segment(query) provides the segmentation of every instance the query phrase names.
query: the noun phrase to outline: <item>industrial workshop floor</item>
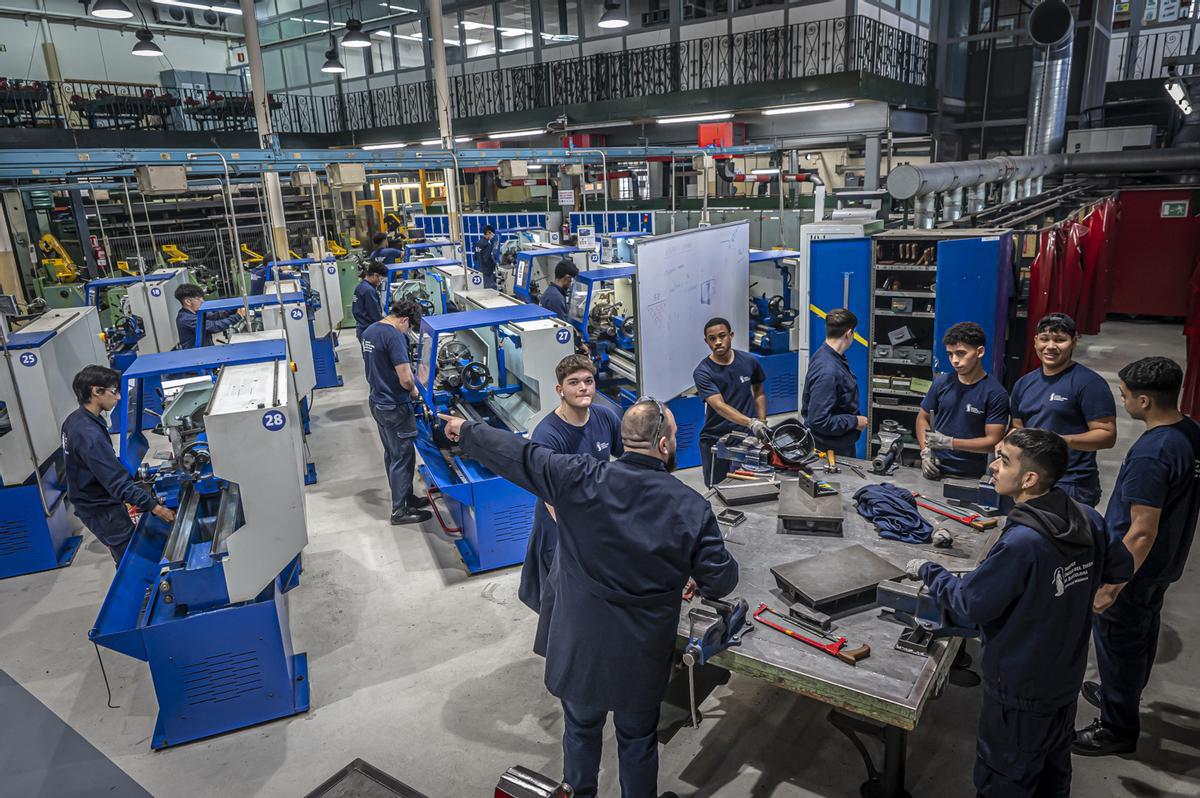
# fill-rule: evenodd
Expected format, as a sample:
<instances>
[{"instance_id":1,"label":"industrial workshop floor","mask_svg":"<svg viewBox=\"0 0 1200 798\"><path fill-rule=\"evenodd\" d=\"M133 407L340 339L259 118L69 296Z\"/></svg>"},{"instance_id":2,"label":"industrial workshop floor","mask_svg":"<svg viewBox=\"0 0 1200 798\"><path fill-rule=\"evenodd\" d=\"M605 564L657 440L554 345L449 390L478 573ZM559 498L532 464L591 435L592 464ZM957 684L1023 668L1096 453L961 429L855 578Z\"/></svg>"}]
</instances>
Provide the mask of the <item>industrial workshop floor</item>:
<instances>
[{"instance_id":1,"label":"industrial workshop floor","mask_svg":"<svg viewBox=\"0 0 1200 798\"><path fill-rule=\"evenodd\" d=\"M505 767L519 763L556 776L561 770L561 711L542 685L542 661L530 652L535 617L516 599L518 568L468 578L450 541L430 522L422 529L389 526L380 446L366 406L361 364L348 334L340 350L346 387L318 394L311 442L321 481L308 490L309 543L301 586L290 595L296 650L308 651L313 695L309 714L154 754L148 747L157 704L145 665L106 650L102 652L117 709L107 709L100 667L86 637L113 571L109 557L90 535L72 568L0 581L0 669L80 735L113 763L154 796L301 796L358 756L434 798L486 796ZM823 706L736 676L706 704L708 721L698 732L683 730L662 753L660 787L688 796L856 796L865 771L851 744L827 725ZM1194 611L1200 591L1195 577L1200 557L1193 557L1189 574L1168 594L1158 666L1144 700L1144 737L1136 759L1076 760L1076 796L1200 796L1200 620ZM909 746L908 782L913 795L969 796L979 690L950 686L929 707ZM1115 384L1117 368L1147 353L1185 356L1179 327L1112 322L1084 345L1083 359ZM129 782L98 775L76 794L63 785L61 761L25 752L20 759L0 749L0 795L16 769L50 769L42 796L131 795ZM1115 476L1120 457L1138 431L1120 412L1118 450L1101 453L1106 487ZM615 755L610 728L602 778L604 795L617 795ZM0 732L31 735L29 715L14 716L0 707ZM1078 715L1084 723L1094 714L1085 704Z\"/></svg>"}]
</instances>

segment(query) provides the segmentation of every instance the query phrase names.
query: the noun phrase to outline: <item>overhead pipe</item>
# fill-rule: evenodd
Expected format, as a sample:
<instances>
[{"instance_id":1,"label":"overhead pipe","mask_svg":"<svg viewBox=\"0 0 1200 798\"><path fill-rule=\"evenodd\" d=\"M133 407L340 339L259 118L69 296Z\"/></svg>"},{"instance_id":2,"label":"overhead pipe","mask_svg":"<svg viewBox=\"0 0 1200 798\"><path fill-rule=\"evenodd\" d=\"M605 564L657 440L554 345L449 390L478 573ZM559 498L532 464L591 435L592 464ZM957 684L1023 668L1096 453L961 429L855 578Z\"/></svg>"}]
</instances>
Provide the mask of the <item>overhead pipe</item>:
<instances>
[{"instance_id":1,"label":"overhead pipe","mask_svg":"<svg viewBox=\"0 0 1200 798\"><path fill-rule=\"evenodd\" d=\"M1044 0L1033 7L1029 15L1027 29L1036 49L1034 53L1027 116L1028 123L1024 148L1026 156L1061 152L1063 144L1069 89L1075 22L1073 15L1063 0Z\"/></svg>"},{"instance_id":2,"label":"overhead pipe","mask_svg":"<svg viewBox=\"0 0 1200 798\"><path fill-rule=\"evenodd\" d=\"M777 174L756 175L736 172L730 159L716 159L714 162L716 175L723 181L732 183L761 182L769 182L776 181L784 183L797 183L808 182L814 185L814 221L821 221L824 216L824 204L826 196L826 187L817 170L799 170L795 172L785 172L781 169Z\"/></svg>"}]
</instances>

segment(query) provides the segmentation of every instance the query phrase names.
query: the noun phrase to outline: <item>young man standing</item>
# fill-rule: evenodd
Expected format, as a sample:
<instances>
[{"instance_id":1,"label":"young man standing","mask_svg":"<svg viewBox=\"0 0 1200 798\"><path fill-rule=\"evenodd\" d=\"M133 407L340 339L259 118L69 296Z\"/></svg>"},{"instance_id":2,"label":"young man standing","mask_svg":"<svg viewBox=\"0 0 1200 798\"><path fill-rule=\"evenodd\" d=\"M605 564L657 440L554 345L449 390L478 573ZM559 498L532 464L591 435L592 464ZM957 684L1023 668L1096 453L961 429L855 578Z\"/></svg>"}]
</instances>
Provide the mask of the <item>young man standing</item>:
<instances>
[{"instance_id":1,"label":"young man standing","mask_svg":"<svg viewBox=\"0 0 1200 798\"><path fill-rule=\"evenodd\" d=\"M368 259L372 262L378 261L384 264L394 262L398 262L403 259L404 254L401 249L393 247L389 235L385 232L378 232L373 237L372 241L374 248Z\"/></svg>"},{"instance_id":2,"label":"young man standing","mask_svg":"<svg viewBox=\"0 0 1200 798\"><path fill-rule=\"evenodd\" d=\"M959 624L980 627L984 692L978 731L974 784L979 796L1066 796L1070 794L1071 746L1078 693L1086 666L1093 597L1100 586L1130 579L1133 559L1120 541L1109 537L1099 513L1074 501L1054 484L1067 470L1069 452L1065 442L1055 433L1033 428L1013 430L998 447L998 457L990 466L998 493L1015 499L1001 537L974 571L958 577L938 564L916 558L907 564L908 575L923 580L935 602Z\"/></svg>"},{"instance_id":3,"label":"young man standing","mask_svg":"<svg viewBox=\"0 0 1200 798\"><path fill-rule=\"evenodd\" d=\"M916 425L916 436L921 448L922 473L926 478L937 479L944 475L975 478L984 476L988 457L1004 437L1009 418L1009 396L997 380L983 370L986 336L981 327L973 322L961 322L948 329L942 340L955 373L938 375L933 386L922 401Z\"/></svg>"},{"instance_id":4,"label":"young man standing","mask_svg":"<svg viewBox=\"0 0 1200 798\"><path fill-rule=\"evenodd\" d=\"M175 512L159 503L157 499L134 481L131 475L115 454L103 412L111 412L120 398L121 373L107 367L94 365L86 367L74 376L72 387L80 407L68 416L62 427L62 444L67 492L76 516L108 548L115 563L119 564L135 529L125 507L129 503L143 512L150 512L168 524L174 522Z\"/></svg>"},{"instance_id":5,"label":"young man standing","mask_svg":"<svg viewBox=\"0 0 1200 798\"><path fill-rule=\"evenodd\" d=\"M1119 373L1121 399L1131 418L1143 422L1146 429L1126 454L1107 506L1106 520L1112 533L1122 537L1135 562L1135 577L1124 585L1102 588L1096 599L1093 632L1100 683L1088 682L1083 687L1083 697L1101 710L1099 718L1076 734L1074 753L1092 756L1135 752L1140 731L1139 710L1141 694L1149 679L1157 651L1160 618L1165 592L1183 573L1200 513L1200 426L1177 409L1184 372L1172 359L1151 356L1127 365Z\"/></svg>"},{"instance_id":6,"label":"young man standing","mask_svg":"<svg viewBox=\"0 0 1200 798\"><path fill-rule=\"evenodd\" d=\"M621 456L624 451L620 435L621 418L607 406L594 404L596 370L589 357L573 354L562 359L556 367L557 389L561 404L535 427L530 439L559 454L586 454L602 461ZM553 604L553 593L549 589L547 577L557 548L558 534L553 507L538 501L518 592L519 598L537 613L545 603ZM534 650L544 655L543 631L539 624L539 633Z\"/></svg>"},{"instance_id":7,"label":"young man standing","mask_svg":"<svg viewBox=\"0 0 1200 798\"><path fill-rule=\"evenodd\" d=\"M354 290L352 306L352 314L355 321L356 338L361 342L363 333L368 326L380 320L383 316L379 287L386 279L388 272L387 267L379 261L372 261L367 268L366 274Z\"/></svg>"},{"instance_id":8,"label":"young man standing","mask_svg":"<svg viewBox=\"0 0 1200 798\"><path fill-rule=\"evenodd\" d=\"M765 375L757 358L749 353L733 349L733 335L730 324L726 319L718 317L708 321L704 328L704 340L712 352L694 369L693 377L698 394L706 404L704 423L699 436L704 482L707 487L724 481L729 469L729 462L713 457L712 448L718 439L733 431L746 431L760 438L766 435L766 399L763 387Z\"/></svg>"},{"instance_id":9,"label":"young man standing","mask_svg":"<svg viewBox=\"0 0 1200 798\"><path fill-rule=\"evenodd\" d=\"M848 364L845 354L853 344L858 319L849 309L837 308L830 311L825 317L826 341L811 357L802 393L802 416L813 435L817 448L822 451L831 450L838 456L855 457L858 437L867 424L867 418L859 414L859 397L857 381Z\"/></svg>"},{"instance_id":10,"label":"young man standing","mask_svg":"<svg viewBox=\"0 0 1200 798\"><path fill-rule=\"evenodd\" d=\"M1017 428L1028 426L1050 430L1062 436L1071 450L1069 468L1058 486L1077 500L1094 507L1100 499L1101 491L1095 451L1114 447L1116 440L1115 404L1111 391L1103 378L1092 370L1073 361L1073 354L1079 341L1074 319L1062 313L1051 313L1038 322L1034 347L1042 367L1021 377L1014 385L1011 396L1012 425Z\"/></svg>"},{"instance_id":11,"label":"young man standing","mask_svg":"<svg viewBox=\"0 0 1200 798\"><path fill-rule=\"evenodd\" d=\"M366 378L370 389L369 404L384 450L384 457L392 499L390 520L393 525L420 523L431 518L431 512L421 509L429 505L429 499L416 496L412 489L415 470L415 438L417 434L413 402L419 398L410 359L408 332L420 323L421 310L414 300L404 299L391 305L389 314L366 328L361 339Z\"/></svg>"},{"instance_id":12,"label":"young man standing","mask_svg":"<svg viewBox=\"0 0 1200 798\"><path fill-rule=\"evenodd\" d=\"M196 344L196 331L198 320L198 310L204 301L204 292L200 286L192 283L184 283L175 290L175 298L182 305L176 316L176 323L180 349L194 348ZM212 346L212 335L223 332L233 326L239 319L245 317L245 308L206 313L201 346Z\"/></svg>"},{"instance_id":13,"label":"young man standing","mask_svg":"<svg viewBox=\"0 0 1200 798\"><path fill-rule=\"evenodd\" d=\"M563 322L568 320L570 288L574 279L580 271L569 258L564 258L555 265L554 279L543 293L540 300L540 306L554 312Z\"/></svg>"},{"instance_id":14,"label":"young man standing","mask_svg":"<svg viewBox=\"0 0 1200 798\"><path fill-rule=\"evenodd\" d=\"M495 250L495 228L489 225L484 228L483 237L478 240L475 246L475 267L482 275L485 288L496 288L495 270L497 264Z\"/></svg>"}]
</instances>

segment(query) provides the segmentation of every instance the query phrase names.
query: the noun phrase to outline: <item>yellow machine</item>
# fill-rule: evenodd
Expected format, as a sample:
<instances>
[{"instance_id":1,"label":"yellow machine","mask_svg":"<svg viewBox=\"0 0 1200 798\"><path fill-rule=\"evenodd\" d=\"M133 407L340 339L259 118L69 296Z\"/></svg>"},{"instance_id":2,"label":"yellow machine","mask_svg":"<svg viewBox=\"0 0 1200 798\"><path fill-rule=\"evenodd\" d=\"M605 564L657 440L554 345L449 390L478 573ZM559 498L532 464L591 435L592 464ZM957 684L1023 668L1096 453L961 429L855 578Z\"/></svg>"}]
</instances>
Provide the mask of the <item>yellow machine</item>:
<instances>
[{"instance_id":1,"label":"yellow machine","mask_svg":"<svg viewBox=\"0 0 1200 798\"><path fill-rule=\"evenodd\" d=\"M189 261L189 256L184 252L175 244L164 244L160 247L166 259L167 264L172 265L181 263L185 263Z\"/></svg>"},{"instance_id":2,"label":"yellow machine","mask_svg":"<svg viewBox=\"0 0 1200 798\"><path fill-rule=\"evenodd\" d=\"M127 261L119 260L115 263L117 270L129 276L138 276L138 273Z\"/></svg>"},{"instance_id":3,"label":"yellow machine","mask_svg":"<svg viewBox=\"0 0 1200 798\"><path fill-rule=\"evenodd\" d=\"M330 237L327 241L328 248L331 254L336 258L344 257L348 254L348 250L344 247L334 238Z\"/></svg>"},{"instance_id":4,"label":"yellow machine","mask_svg":"<svg viewBox=\"0 0 1200 798\"><path fill-rule=\"evenodd\" d=\"M263 262L263 256L249 248L249 246L245 243L241 243L241 250L243 257L243 262L247 264L257 264Z\"/></svg>"},{"instance_id":5,"label":"yellow machine","mask_svg":"<svg viewBox=\"0 0 1200 798\"><path fill-rule=\"evenodd\" d=\"M73 283L79 278L78 268L73 259L54 235L47 233L41 237L38 243L39 250L46 256L41 259L42 266L47 269L55 283Z\"/></svg>"}]
</instances>

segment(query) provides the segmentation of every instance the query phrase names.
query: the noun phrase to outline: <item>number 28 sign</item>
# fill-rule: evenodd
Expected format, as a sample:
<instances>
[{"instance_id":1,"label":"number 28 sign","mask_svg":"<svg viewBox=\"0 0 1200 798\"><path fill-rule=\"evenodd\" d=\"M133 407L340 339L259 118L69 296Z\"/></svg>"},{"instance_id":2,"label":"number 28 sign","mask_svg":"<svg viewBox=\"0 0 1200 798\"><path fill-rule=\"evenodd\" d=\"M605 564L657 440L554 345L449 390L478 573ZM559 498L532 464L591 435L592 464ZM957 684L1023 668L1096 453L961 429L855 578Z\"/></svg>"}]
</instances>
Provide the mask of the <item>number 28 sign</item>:
<instances>
[{"instance_id":1,"label":"number 28 sign","mask_svg":"<svg viewBox=\"0 0 1200 798\"><path fill-rule=\"evenodd\" d=\"M286 425L286 416L283 412L276 410L270 410L263 414L262 423L265 429L274 432L282 430Z\"/></svg>"}]
</instances>

